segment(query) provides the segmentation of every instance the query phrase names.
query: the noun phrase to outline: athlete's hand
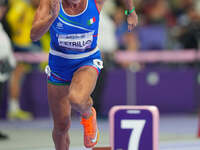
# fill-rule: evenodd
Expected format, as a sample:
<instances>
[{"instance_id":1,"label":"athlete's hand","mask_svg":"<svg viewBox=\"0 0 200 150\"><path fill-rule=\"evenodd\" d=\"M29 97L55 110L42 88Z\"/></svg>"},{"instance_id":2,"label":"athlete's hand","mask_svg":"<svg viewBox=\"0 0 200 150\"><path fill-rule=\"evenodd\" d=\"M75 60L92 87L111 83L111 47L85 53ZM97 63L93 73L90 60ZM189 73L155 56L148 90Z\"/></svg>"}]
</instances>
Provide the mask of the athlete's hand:
<instances>
[{"instance_id":1,"label":"athlete's hand","mask_svg":"<svg viewBox=\"0 0 200 150\"><path fill-rule=\"evenodd\" d=\"M131 31L137 26L138 22L138 17L135 11L134 12L130 14L127 16L128 29L129 33Z\"/></svg>"},{"instance_id":2,"label":"athlete's hand","mask_svg":"<svg viewBox=\"0 0 200 150\"><path fill-rule=\"evenodd\" d=\"M50 0L50 11L51 15L53 18L57 18L59 13L60 7L60 0Z\"/></svg>"}]
</instances>

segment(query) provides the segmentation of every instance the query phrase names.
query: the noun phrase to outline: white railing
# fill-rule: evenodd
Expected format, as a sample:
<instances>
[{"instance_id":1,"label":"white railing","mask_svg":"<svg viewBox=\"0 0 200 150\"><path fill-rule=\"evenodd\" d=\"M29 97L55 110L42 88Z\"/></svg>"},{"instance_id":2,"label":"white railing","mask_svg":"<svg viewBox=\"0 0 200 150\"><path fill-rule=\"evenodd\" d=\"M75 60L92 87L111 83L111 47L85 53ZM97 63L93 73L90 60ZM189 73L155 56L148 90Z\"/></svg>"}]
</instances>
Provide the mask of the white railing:
<instances>
[{"instance_id":1,"label":"white railing","mask_svg":"<svg viewBox=\"0 0 200 150\"><path fill-rule=\"evenodd\" d=\"M197 51L193 49L189 50L171 50L153 51L142 51L138 52L124 51L117 51L114 55L115 61L120 62L137 62L148 63L163 62L180 63L193 62L197 60L200 60L200 51Z\"/></svg>"},{"instance_id":2,"label":"white railing","mask_svg":"<svg viewBox=\"0 0 200 150\"><path fill-rule=\"evenodd\" d=\"M184 63L198 61L196 60L200 61L200 49L199 51L192 49L188 50L172 50L152 51L140 51L136 52L128 51L116 51L114 55L114 60L117 62L132 62L151 63L160 62L179 63ZM29 53L21 52L17 52L14 54L17 60L17 61L21 61L31 63L47 62L48 60L48 54L44 52L33 52L35 53L27 52Z\"/></svg>"},{"instance_id":3,"label":"white railing","mask_svg":"<svg viewBox=\"0 0 200 150\"><path fill-rule=\"evenodd\" d=\"M20 61L30 63L34 63L47 62L48 60L48 54L44 52L33 52L35 53L31 52L26 52L28 53L24 52L17 52L14 54L17 61Z\"/></svg>"}]
</instances>

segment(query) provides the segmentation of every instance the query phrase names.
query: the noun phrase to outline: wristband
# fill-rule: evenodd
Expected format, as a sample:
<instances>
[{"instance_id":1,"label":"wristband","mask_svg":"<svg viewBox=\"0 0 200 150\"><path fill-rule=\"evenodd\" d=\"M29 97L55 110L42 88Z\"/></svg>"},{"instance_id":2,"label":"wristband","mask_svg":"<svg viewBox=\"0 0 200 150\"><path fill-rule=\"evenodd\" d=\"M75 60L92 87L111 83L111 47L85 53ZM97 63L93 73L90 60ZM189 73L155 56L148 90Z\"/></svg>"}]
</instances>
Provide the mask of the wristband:
<instances>
[{"instance_id":1,"label":"wristband","mask_svg":"<svg viewBox=\"0 0 200 150\"><path fill-rule=\"evenodd\" d=\"M127 15L127 16L135 11L135 7L131 10L125 10L125 15Z\"/></svg>"}]
</instances>

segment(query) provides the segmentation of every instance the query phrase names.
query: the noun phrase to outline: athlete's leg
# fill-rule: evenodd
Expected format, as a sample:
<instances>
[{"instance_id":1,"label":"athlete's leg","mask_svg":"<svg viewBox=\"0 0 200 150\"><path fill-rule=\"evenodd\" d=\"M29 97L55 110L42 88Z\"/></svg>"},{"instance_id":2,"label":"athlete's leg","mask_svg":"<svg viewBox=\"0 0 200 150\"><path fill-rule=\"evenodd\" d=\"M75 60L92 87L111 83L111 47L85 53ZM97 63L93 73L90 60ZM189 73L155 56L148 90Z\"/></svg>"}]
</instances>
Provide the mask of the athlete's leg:
<instances>
[{"instance_id":1,"label":"athlete's leg","mask_svg":"<svg viewBox=\"0 0 200 150\"><path fill-rule=\"evenodd\" d=\"M92 107L93 103L92 99L90 96L95 87L98 75L97 71L91 67L87 66L83 66L85 67L80 68L75 72L70 85L69 90L68 98L73 108L77 111L81 113L82 117L81 125L82 124L84 128L84 143L85 147L89 148L94 147L97 143L99 135L96 118L96 112L94 108Z\"/></svg>"},{"instance_id":2,"label":"athlete's leg","mask_svg":"<svg viewBox=\"0 0 200 150\"><path fill-rule=\"evenodd\" d=\"M80 68L74 73L69 89L69 91L68 98L73 108L77 111L81 113L82 116L83 114L86 118L90 116L91 112L91 108L93 104L92 98L90 96L95 87L98 76L98 75L97 71L93 68L89 66L85 66Z\"/></svg>"},{"instance_id":3,"label":"athlete's leg","mask_svg":"<svg viewBox=\"0 0 200 150\"><path fill-rule=\"evenodd\" d=\"M70 142L68 130L69 130L71 121L71 106L68 99L67 100L68 88L70 88L66 85L60 86L62 85L55 85L48 83L48 96L49 104L52 114L54 123L53 134L53 139L56 149L57 150L69 150L69 146Z\"/></svg>"}]
</instances>

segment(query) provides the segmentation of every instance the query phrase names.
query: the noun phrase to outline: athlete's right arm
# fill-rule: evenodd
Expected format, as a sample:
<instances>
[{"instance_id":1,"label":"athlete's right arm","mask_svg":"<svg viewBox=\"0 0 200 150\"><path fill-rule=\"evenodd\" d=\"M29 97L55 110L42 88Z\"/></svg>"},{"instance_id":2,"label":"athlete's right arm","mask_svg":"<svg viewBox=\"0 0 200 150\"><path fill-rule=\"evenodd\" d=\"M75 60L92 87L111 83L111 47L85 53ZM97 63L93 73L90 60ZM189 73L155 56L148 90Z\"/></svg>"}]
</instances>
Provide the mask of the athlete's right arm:
<instances>
[{"instance_id":1,"label":"athlete's right arm","mask_svg":"<svg viewBox=\"0 0 200 150\"><path fill-rule=\"evenodd\" d=\"M40 39L49 29L51 25L57 17L59 13L60 5L59 0L40 0L40 2L39 6L36 11L35 17L33 21L31 32L31 37L32 41L36 41Z\"/></svg>"}]
</instances>

